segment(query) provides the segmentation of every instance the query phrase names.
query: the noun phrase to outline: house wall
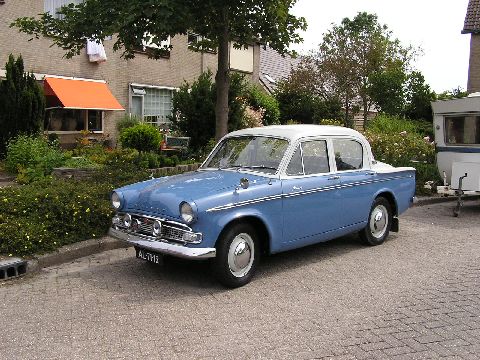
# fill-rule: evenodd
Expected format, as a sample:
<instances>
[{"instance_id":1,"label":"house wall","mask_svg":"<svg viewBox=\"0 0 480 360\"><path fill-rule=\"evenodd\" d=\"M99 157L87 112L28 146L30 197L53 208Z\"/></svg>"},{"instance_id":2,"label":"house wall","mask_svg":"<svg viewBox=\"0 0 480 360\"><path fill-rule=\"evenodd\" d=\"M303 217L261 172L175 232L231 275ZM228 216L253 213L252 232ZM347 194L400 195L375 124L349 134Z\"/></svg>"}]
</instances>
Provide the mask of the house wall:
<instances>
[{"instance_id":1,"label":"house wall","mask_svg":"<svg viewBox=\"0 0 480 360\"><path fill-rule=\"evenodd\" d=\"M469 72L467 90L470 93L476 92L480 92L480 34L471 34L470 60L469 67Z\"/></svg>"},{"instance_id":2,"label":"house wall","mask_svg":"<svg viewBox=\"0 0 480 360\"><path fill-rule=\"evenodd\" d=\"M44 11L44 0L7 0L0 8L1 19L0 24L0 70L3 69L10 53L17 56L21 54L24 60L26 71L42 74L66 76L105 80L113 94L128 113L129 105L129 83L135 83L149 85L171 87L178 87L185 81L192 82L204 71L209 69L215 74L217 67L217 54L193 52L187 49L187 36L176 36L171 39L172 48L170 58L164 58L157 60L149 59L145 54L137 53L135 58L127 61L121 58L121 52L113 53L113 45L115 40L106 40L104 44L108 60L100 64L89 62L86 51L82 50L81 54L71 59L65 59L63 50L55 46L51 47L52 43L49 38L42 38L29 41L30 36L19 32L16 28L10 28L9 24L17 18L27 16L35 16ZM109 135L113 139L117 138L116 123L126 113L117 111L106 111L104 119L104 133ZM258 82L259 70L259 45L254 48L254 72L247 77L252 81ZM62 136L62 142L73 142L78 134Z\"/></svg>"}]
</instances>

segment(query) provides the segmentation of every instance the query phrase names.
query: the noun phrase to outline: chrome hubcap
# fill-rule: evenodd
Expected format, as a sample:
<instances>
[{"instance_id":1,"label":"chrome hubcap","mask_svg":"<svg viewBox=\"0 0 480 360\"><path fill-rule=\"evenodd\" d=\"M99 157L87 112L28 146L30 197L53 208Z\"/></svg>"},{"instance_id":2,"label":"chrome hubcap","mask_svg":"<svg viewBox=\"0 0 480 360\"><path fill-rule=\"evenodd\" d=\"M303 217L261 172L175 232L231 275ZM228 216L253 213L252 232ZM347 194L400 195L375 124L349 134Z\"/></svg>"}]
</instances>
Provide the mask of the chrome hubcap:
<instances>
[{"instance_id":1,"label":"chrome hubcap","mask_svg":"<svg viewBox=\"0 0 480 360\"><path fill-rule=\"evenodd\" d=\"M228 265L232 274L236 277L242 277L246 275L250 270L252 266L254 258L254 244L253 240L249 235L245 233L241 233L236 236L233 240L230 246L228 256Z\"/></svg>"},{"instance_id":2,"label":"chrome hubcap","mask_svg":"<svg viewBox=\"0 0 480 360\"><path fill-rule=\"evenodd\" d=\"M385 233L387 229L388 225L388 212L385 206L379 204L372 212L370 219L369 225L372 236L376 238L381 238Z\"/></svg>"}]
</instances>

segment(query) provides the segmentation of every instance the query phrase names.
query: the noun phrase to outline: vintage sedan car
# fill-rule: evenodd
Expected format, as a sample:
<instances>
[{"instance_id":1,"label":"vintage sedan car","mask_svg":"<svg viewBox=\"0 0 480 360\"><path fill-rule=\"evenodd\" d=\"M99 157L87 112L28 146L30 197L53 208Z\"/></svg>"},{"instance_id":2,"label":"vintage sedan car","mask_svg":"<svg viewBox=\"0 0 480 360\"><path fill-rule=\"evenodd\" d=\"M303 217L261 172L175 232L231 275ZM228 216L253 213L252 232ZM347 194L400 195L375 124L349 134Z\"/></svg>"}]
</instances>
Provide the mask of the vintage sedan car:
<instances>
[{"instance_id":1,"label":"vintage sedan car","mask_svg":"<svg viewBox=\"0 0 480 360\"><path fill-rule=\"evenodd\" d=\"M411 168L396 168L374 160L370 146L364 136L352 129L330 126L304 125L287 125L246 129L230 133L222 139L197 171L174 176L153 179L114 190L111 196L113 206L117 212L113 220L110 234L133 245L139 258L159 264L162 254L195 260L210 259L214 273L222 284L231 287L242 286L251 280L258 265L260 254L272 254L328 240L357 231L367 244L376 245L383 243L390 231L398 231L398 216L412 205L415 189L415 170Z\"/></svg>"}]
</instances>

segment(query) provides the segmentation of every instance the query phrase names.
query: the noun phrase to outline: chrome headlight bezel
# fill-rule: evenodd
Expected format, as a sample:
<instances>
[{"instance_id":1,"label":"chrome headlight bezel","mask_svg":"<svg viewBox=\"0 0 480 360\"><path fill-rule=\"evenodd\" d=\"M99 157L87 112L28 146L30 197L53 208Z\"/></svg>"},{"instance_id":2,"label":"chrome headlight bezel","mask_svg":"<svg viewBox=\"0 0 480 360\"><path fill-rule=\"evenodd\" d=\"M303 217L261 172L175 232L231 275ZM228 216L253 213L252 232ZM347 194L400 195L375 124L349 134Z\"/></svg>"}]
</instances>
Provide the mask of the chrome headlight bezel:
<instances>
[{"instance_id":1,"label":"chrome headlight bezel","mask_svg":"<svg viewBox=\"0 0 480 360\"><path fill-rule=\"evenodd\" d=\"M111 202L112 206L116 211L120 210L123 206L123 198L120 194L115 191L112 191L111 196Z\"/></svg>"},{"instance_id":2,"label":"chrome headlight bezel","mask_svg":"<svg viewBox=\"0 0 480 360\"><path fill-rule=\"evenodd\" d=\"M185 201L183 201L179 206L179 210L181 218L188 224L191 224L196 221L196 216L197 214L195 205Z\"/></svg>"}]
</instances>

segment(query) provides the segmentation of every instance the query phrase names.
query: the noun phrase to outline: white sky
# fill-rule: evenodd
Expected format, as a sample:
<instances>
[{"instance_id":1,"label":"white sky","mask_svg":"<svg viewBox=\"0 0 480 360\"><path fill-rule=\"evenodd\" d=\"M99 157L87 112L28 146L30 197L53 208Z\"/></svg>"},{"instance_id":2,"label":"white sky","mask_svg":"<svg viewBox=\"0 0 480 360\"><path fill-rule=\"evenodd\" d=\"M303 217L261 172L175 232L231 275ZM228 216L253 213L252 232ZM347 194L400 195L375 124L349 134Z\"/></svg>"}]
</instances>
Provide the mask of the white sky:
<instances>
[{"instance_id":1,"label":"white sky","mask_svg":"<svg viewBox=\"0 0 480 360\"><path fill-rule=\"evenodd\" d=\"M332 23L340 23L343 18L347 17L352 18L360 11L376 13L381 24L386 24L396 37L405 45L411 45L422 48L423 53L416 61L414 67L422 72L427 82L437 93L461 86L465 91L467 83L470 35L461 34L468 4L468 0L337 0L330 1L316 0L299 0L291 12L297 16L302 16L306 18L308 25L307 31L303 33L304 43L291 47L300 53L305 53L313 49L321 42L323 33L330 29Z\"/></svg>"}]
</instances>

